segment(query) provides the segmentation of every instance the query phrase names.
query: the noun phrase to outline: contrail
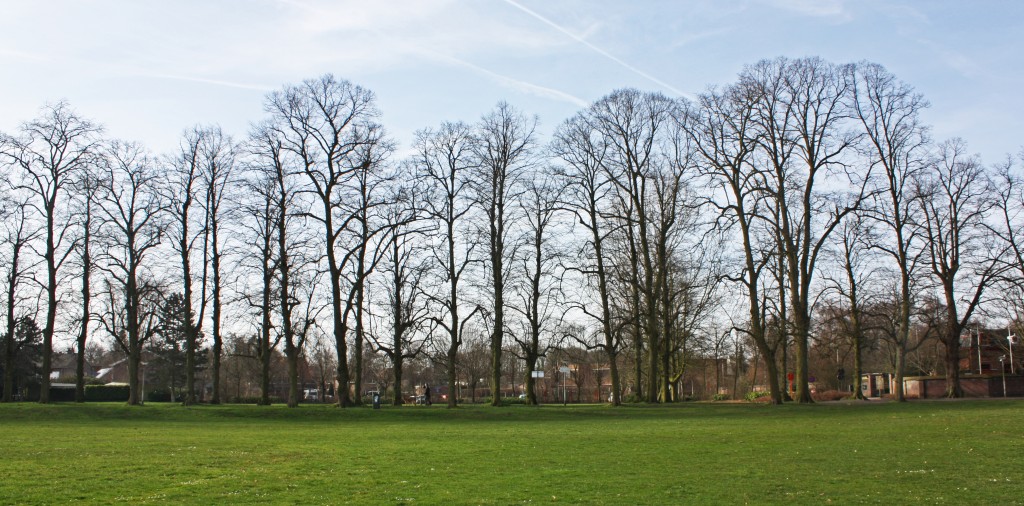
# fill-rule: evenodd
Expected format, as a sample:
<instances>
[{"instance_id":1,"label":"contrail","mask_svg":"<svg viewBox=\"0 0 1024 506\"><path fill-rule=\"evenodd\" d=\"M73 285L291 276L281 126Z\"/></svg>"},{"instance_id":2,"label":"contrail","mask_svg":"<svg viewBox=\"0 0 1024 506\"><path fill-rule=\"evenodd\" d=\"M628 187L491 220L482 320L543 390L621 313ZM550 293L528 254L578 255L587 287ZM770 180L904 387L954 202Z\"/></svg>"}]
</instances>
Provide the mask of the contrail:
<instances>
[{"instance_id":1,"label":"contrail","mask_svg":"<svg viewBox=\"0 0 1024 506\"><path fill-rule=\"evenodd\" d=\"M267 92L272 91L276 88L270 86L259 84L244 83L182 75L165 74L155 73L142 73L138 74L155 78L177 80L235 88Z\"/></svg>"},{"instance_id":2,"label":"contrail","mask_svg":"<svg viewBox=\"0 0 1024 506\"><path fill-rule=\"evenodd\" d=\"M513 0L503 0L508 4L522 11L555 29L565 35L636 74L649 80L678 95L691 99L695 98L692 93L685 92L635 67L615 56L589 42L543 16Z\"/></svg>"},{"instance_id":3,"label":"contrail","mask_svg":"<svg viewBox=\"0 0 1024 506\"><path fill-rule=\"evenodd\" d=\"M585 107L590 104L584 100L572 95L559 90L538 85L506 76L457 58L444 56L445 59L459 65L461 65L488 76L505 86L511 88L527 93L547 98L565 101L573 104L579 107Z\"/></svg>"}]
</instances>

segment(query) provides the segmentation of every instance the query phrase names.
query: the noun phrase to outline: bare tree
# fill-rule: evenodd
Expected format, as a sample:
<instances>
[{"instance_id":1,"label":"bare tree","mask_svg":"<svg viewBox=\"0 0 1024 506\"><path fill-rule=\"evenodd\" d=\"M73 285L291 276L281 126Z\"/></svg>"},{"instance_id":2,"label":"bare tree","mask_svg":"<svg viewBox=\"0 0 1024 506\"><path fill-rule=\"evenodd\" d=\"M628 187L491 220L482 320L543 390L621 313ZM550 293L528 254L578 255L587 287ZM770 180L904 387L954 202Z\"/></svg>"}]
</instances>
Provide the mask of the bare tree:
<instances>
[{"instance_id":1,"label":"bare tree","mask_svg":"<svg viewBox=\"0 0 1024 506\"><path fill-rule=\"evenodd\" d=\"M19 138L4 136L0 139L0 154L20 169L19 189L27 192L33 197L29 204L44 222L43 255L46 266L46 319L43 331L42 366L43 370L39 402L49 403L50 372L53 348L53 340L57 316L59 271L71 254L72 230L66 204L68 185L73 183L76 173L93 162L101 127L79 116L64 101L44 107L39 118L21 125Z\"/></svg>"},{"instance_id":2,"label":"bare tree","mask_svg":"<svg viewBox=\"0 0 1024 506\"><path fill-rule=\"evenodd\" d=\"M108 310L101 322L127 355L130 393L128 402L133 405L141 402L140 370L143 346L156 332L155 312L158 306L158 289L146 259L160 243L166 233L168 225L166 202L161 199L158 191L159 175L153 162L140 145L115 141L109 149L101 208L104 247L101 268L107 275Z\"/></svg>"},{"instance_id":3,"label":"bare tree","mask_svg":"<svg viewBox=\"0 0 1024 506\"><path fill-rule=\"evenodd\" d=\"M781 59L764 60L744 70L740 77L740 86L755 99L753 121L760 133L757 140L760 161L767 185L766 192L777 208L777 214L764 216L781 241L779 250L786 262L787 286L794 343L796 348L796 401L812 402L808 381L808 352L811 323L812 283L821 251L831 233L846 215L860 207L866 174L857 174L849 164L848 157L859 136L847 127L850 113L847 103L852 81L844 69L817 58L791 60ZM834 189L821 184L824 178L844 181L848 188Z\"/></svg>"},{"instance_id":4,"label":"bare tree","mask_svg":"<svg viewBox=\"0 0 1024 506\"><path fill-rule=\"evenodd\" d=\"M760 134L756 127L755 120L757 95L750 90L735 84L722 90L710 90L699 97L699 109L695 111L688 130L692 135L694 148L699 158L698 164L715 193L708 203L718 208L718 224L723 232L734 231L738 236L742 259L739 272L725 273L725 277L743 286L747 300L747 321L743 328L754 342L768 369L767 378L773 404L782 404L784 394L780 384L780 376L776 355L782 339L772 340L765 301L767 294L764 270L772 263L774 249L762 247L763 234L758 233L766 226L761 216L769 212L772 206L766 202L762 190L766 185L766 175L755 166L755 152ZM722 335L716 332L714 342L717 351Z\"/></svg>"},{"instance_id":5,"label":"bare tree","mask_svg":"<svg viewBox=\"0 0 1024 506\"><path fill-rule=\"evenodd\" d=\"M92 296L92 276L94 265L92 250L96 225L97 213L103 181L94 166L78 173L76 182L77 212L81 234L77 241L81 271L81 305L82 311L76 343L76 379L75 402L85 402L85 373L87 340L90 334L89 324L93 316L91 304Z\"/></svg>"},{"instance_id":6,"label":"bare tree","mask_svg":"<svg viewBox=\"0 0 1024 506\"><path fill-rule=\"evenodd\" d=\"M363 144L357 148L352 158L356 163L347 186L345 211L347 218L345 222L348 234L344 243L342 265L346 267L343 277L349 287L343 313L345 323L351 316L354 333L353 354L353 387L357 394L352 403L361 404L362 400L358 392L362 392L363 347L367 340L365 331L368 279L387 255L386 238L393 225L381 217L381 208L386 208L391 203L383 190L396 176L383 174L382 168L394 148L391 142L384 139L379 126L371 125L378 132L373 135L378 141Z\"/></svg>"},{"instance_id":7,"label":"bare tree","mask_svg":"<svg viewBox=\"0 0 1024 506\"><path fill-rule=\"evenodd\" d=\"M244 182L246 196L238 202L241 214L248 218L242 220L242 225L247 232L247 237L255 247L258 260L253 266L260 281L256 296L246 295L249 306L256 309L259 320L257 327L257 341L255 353L260 365L260 405L270 405L270 384L272 357L281 337L281 333L274 333L273 315L274 281L277 270L275 251L280 249L275 242L280 213L278 181L285 179L287 172L283 155L282 141L277 131L265 124L256 126L250 134L247 146L250 155L247 159L248 168ZM242 255L243 260L250 255Z\"/></svg>"},{"instance_id":8,"label":"bare tree","mask_svg":"<svg viewBox=\"0 0 1024 506\"><path fill-rule=\"evenodd\" d=\"M323 226L325 255L327 262L332 304L333 332L338 360L338 404L343 407L351 404L348 387L349 371L347 333L348 327L343 308L345 298L342 289L342 275L344 266L336 251L339 237L346 228L350 215L339 215L343 185L363 160L358 157L360 146L382 142L382 131L372 120L378 115L372 92L328 74L316 79L307 80L298 85L287 86L281 91L270 94L267 99L266 108L275 119L274 125L282 134L283 148L297 158L300 171L306 176L310 193L315 196L318 212L309 215Z\"/></svg>"},{"instance_id":9,"label":"bare tree","mask_svg":"<svg viewBox=\"0 0 1024 506\"><path fill-rule=\"evenodd\" d=\"M315 329L316 306L314 302L319 278L315 271L315 258L309 255L314 248L310 234L304 232L308 215L300 188L285 156L283 134L271 123L264 123L256 126L249 135L246 189L255 199L244 199L243 213L250 216L247 227L256 243L259 259L255 266L261 280L258 296L250 304L256 308L260 318L258 343L256 353L261 365L261 405L270 404L269 379L273 351L279 343L283 343L288 379L287 406L296 408L302 396L299 379L300 365L306 339ZM207 214L210 221L222 196L207 194ZM212 167L207 172L209 181L222 180L219 191L223 192L227 176ZM276 324L272 307L275 302L278 308Z\"/></svg>"},{"instance_id":10,"label":"bare tree","mask_svg":"<svg viewBox=\"0 0 1024 506\"><path fill-rule=\"evenodd\" d=\"M1024 335L1021 325L1021 306L1024 290L1024 219L1024 184L1012 158L1008 157L1004 162L996 166L994 178L995 191L994 193L996 218L990 228L1001 244L1004 254L1000 261L1001 273L1000 284L1005 290L1012 312L1010 325L1014 328L1014 335L1019 336ZM1024 358L1013 354L1011 370ZM1017 157L1024 161L1024 151ZM1011 341L1008 346L1015 346Z\"/></svg>"},{"instance_id":11,"label":"bare tree","mask_svg":"<svg viewBox=\"0 0 1024 506\"><path fill-rule=\"evenodd\" d=\"M5 323L3 337L3 365L4 373L2 402L9 402L13 400L16 371L16 362L23 346L27 344L17 338L16 326L19 320L18 312L20 299L25 298L19 286L30 274L33 265L23 257L25 250L31 242L37 239L41 232L32 222L27 213L29 209L26 202L12 199L5 202L0 199L0 226L4 234L0 239L0 244L4 249L5 270L4 277L6 284L4 294Z\"/></svg>"},{"instance_id":12,"label":"bare tree","mask_svg":"<svg viewBox=\"0 0 1024 506\"><path fill-rule=\"evenodd\" d=\"M655 188L657 175L671 172L673 153L672 131L680 111L679 103L660 94L625 89L616 91L593 104L589 113L591 126L603 137L607 150L603 165L607 177L616 186L616 220L620 223L625 246L628 251L625 267L627 282L633 292L631 316L636 338L643 336L647 349L647 384L644 390L648 402L656 402L663 386L664 364L662 359L667 318L664 308L667 272L658 268L667 265L669 254L668 240L675 229L673 219L674 209L660 208L656 201L661 190L672 191L667 187ZM636 359L641 360L640 340L636 339ZM641 380L640 365L637 362L637 381ZM661 197L672 197L662 192Z\"/></svg>"},{"instance_id":13,"label":"bare tree","mask_svg":"<svg viewBox=\"0 0 1024 506\"><path fill-rule=\"evenodd\" d=\"M873 183L875 190L867 208L867 216L886 231L875 237L872 246L891 258L899 275L897 331L893 341L897 348L896 373L896 399L904 402L903 379L907 349L909 343L915 276L922 250L919 246L921 235L919 215L912 184L924 166L925 151L928 145L927 128L921 124L919 114L929 104L912 87L900 81L880 65L863 62L847 69L853 72L851 102L854 115L863 127L868 148L868 158L873 168Z\"/></svg>"},{"instance_id":14,"label":"bare tree","mask_svg":"<svg viewBox=\"0 0 1024 506\"><path fill-rule=\"evenodd\" d=\"M283 171L278 170L274 174L275 208L276 206L275 234L277 245L276 265L279 292L277 297L280 307L280 332L285 348L284 352L287 359L289 385L287 405L292 408L297 407L299 402L298 361L304 342L304 335L296 335L293 318L293 311L299 303L292 287L292 251L295 240L289 241L289 223L294 216L289 211L293 205L295 194Z\"/></svg>"},{"instance_id":15,"label":"bare tree","mask_svg":"<svg viewBox=\"0 0 1024 506\"><path fill-rule=\"evenodd\" d=\"M225 195L232 184L233 172L237 148L231 138L223 133L219 127L211 127L206 129L203 136L201 176L205 194L201 203L204 216L204 268L203 285L210 288L209 300L211 304L212 362L213 395L211 402L215 404L220 403L220 374L223 345L222 327L224 298L224 275L222 266L224 253L222 231L225 218ZM207 268L212 278L208 284ZM204 289L203 299L207 297Z\"/></svg>"},{"instance_id":16,"label":"bare tree","mask_svg":"<svg viewBox=\"0 0 1024 506\"><path fill-rule=\"evenodd\" d=\"M608 148L604 138L596 134L590 125L590 120L586 113L580 113L565 122L557 131L551 149L566 164L557 171L563 182L564 192L561 198L562 206L572 212L578 223L587 231L582 244L577 250L577 264L575 268L588 280L595 280L600 311L591 310L589 304L581 303L576 307L600 325L602 339L593 344L585 343L588 347L593 346L601 349L607 357L612 385L612 403L620 406L622 390L618 361L623 344L621 327L613 318L609 269L605 243L614 226L610 219L610 194L613 185L604 169Z\"/></svg>"},{"instance_id":17,"label":"bare tree","mask_svg":"<svg viewBox=\"0 0 1024 506\"><path fill-rule=\"evenodd\" d=\"M384 246L388 252L383 273L386 277L383 290L386 294L389 335L386 340L383 336L373 337L377 350L383 352L391 361L395 386L393 404L397 406L403 403L402 390L404 366L405 360L419 357L426 344L421 335L428 308L423 296L426 267L422 247L416 246L422 239L421 223L417 223L420 214L410 188L399 188L386 212L390 230Z\"/></svg>"},{"instance_id":18,"label":"bare tree","mask_svg":"<svg viewBox=\"0 0 1024 506\"><path fill-rule=\"evenodd\" d=\"M207 131L199 126L185 132L180 142L179 151L170 161L169 180L163 198L167 201L172 221L173 247L179 256L181 267L183 298L182 332L185 339L185 392L183 402L186 407L197 402L195 382L197 343L202 330L206 305L205 288L207 278L205 262L201 266L203 287L199 292L198 313L195 307L194 277L192 267L197 241L205 249L208 231L203 220L198 221L193 212L197 199L201 198L201 174L203 162L203 149ZM218 395L215 387L214 396Z\"/></svg>"},{"instance_id":19,"label":"bare tree","mask_svg":"<svg viewBox=\"0 0 1024 506\"><path fill-rule=\"evenodd\" d=\"M1008 157L1005 161L995 166L993 175L994 203L997 214L996 219L997 223L989 226L993 233L998 235L1002 242L1006 244L1008 256L1002 261L1007 272L1006 279L1012 285L1018 285L1024 281L1024 232L1021 219L1024 212L1024 181L1019 174L1012 157Z\"/></svg>"},{"instance_id":20,"label":"bare tree","mask_svg":"<svg viewBox=\"0 0 1024 506\"><path fill-rule=\"evenodd\" d=\"M959 381L960 339L963 331L981 303L984 292L1001 274L999 259L1002 255L985 224L994 203L992 186L978 157L966 154L966 145L961 139L954 139L940 144L937 160L928 165L918 182L924 223L926 255L931 271L941 288L945 304L945 320L938 338L946 347L945 363L946 397L963 397L963 392Z\"/></svg>"},{"instance_id":21,"label":"bare tree","mask_svg":"<svg viewBox=\"0 0 1024 506\"><path fill-rule=\"evenodd\" d=\"M307 343L309 348L308 353L312 360L312 366L317 385L318 393L318 397L322 403L328 391L329 386L333 381L334 373L336 370L335 357L327 334L320 331L314 326L310 326L310 330L313 332Z\"/></svg>"},{"instance_id":22,"label":"bare tree","mask_svg":"<svg viewBox=\"0 0 1024 506\"><path fill-rule=\"evenodd\" d=\"M841 271L840 275L833 277L828 276L831 287L837 291L840 298L835 305L829 308L840 334L850 339L853 351L854 367L851 375L854 387L854 398L865 399L861 389L864 357L868 330L865 315L865 306L870 304L866 297L870 277L878 275L878 270L870 268L871 259L868 254L873 234L866 222L866 217L860 212L847 217L837 230L834 253L837 257L837 265Z\"/></svg>"},{"instance_id":23,"label":"bare tree","mask_svg":"<svg viewBox=\"0 0 1024 506\"><path fill-rule=\"evenodd\" d=\"M512 308L522 314L525 321L523 333L512 333L526 366L524 380L527 405L538 405L538 401L533 373L537 368L538 359L546 354L550 344L541 339L544 334L551 334L559 325L562 316L561 305L561 254L553 243L552 229L556 227L557 212L559 208L559 188L554 180L536 171L526 184L526 190L520 202L526 230L525 248L522 257L522 280L514 288L520 303Z\"/></svg>"},{"instance_id":24,"label":"bare tree","mask_svg":"<svg viewBox=\"0 0 1024 506\"><path fill-rule=\"evenodd\" d=\"M308 367L306 346L311 337L320 336L321 330L316 323L320 312L327 307L316 304L316 288L320 283L323 273L313 271L314 263L308 259L294 254L291 259L299 260L288 267L291 274L290 281L295 281L289 287L290 292L287 298L283 296L285 287L283 270L279 279L283 300L288 300L289 309L285 310L285 303L282 301L282 331L288 370L289 387L288 396L288 407L296 407L304 395L301 382L306 378L299 368ZM278 262L279 269L285 262ZM300 308L302 313L295 314ZM307 248L295 248L302 251Z\"/></svg>"},{"instance_id":25,"label":"bare tree","mask_svg":"<svg viewBox=\"0 0 1024 506\"><path fill-rule=\"evenodd\" d=\"M677 398L679 382L686 368L686 349L692 336L717 303L720 264L717 258L719 251L715 232L700 216L704 203L697 199L688 182L696 177L695 162L697 156L687 133L689 118L685 110L680 109L665 130L660 156L662 160L651 179L653 212L651 222L655 248L656 282L658 294L657 318L661 327L660 335L658 396L662 402L671 402Z\"/></svg>"},{"instance_id":26,"label":"bare tree","mask_svg":"<svg viewBox=\"0 0 1024 506\"><path fill-rule=\"evenodd\" d=\"M486 221L483 236L487 239L488 267L490 272L493 301L491 312L492 323L491 338L491 377L492 405L501 406L500 394L503 344L506 331L505 310L506 287L510 275L511 261L515 248L510 235L515 221L515 203L521 191L520 180L523 171L534 163L536 118L528 118L505 102L500 102L494 110L483 117L478 125L474 152L476 160L476 175L474 187L478 204L485 214Z\"/></svg>"},{"instance_id":27,"label":"bare tree","mask_svg":"<svg viewBox=\"0 0 1024 506\"><path fill-rule=\"evenodd\" d=\"M453 409L457 404L458 359L466 325L478 310L478 305L467 314L463 313L464 307L462 278L472 264L476 242L460 240L466 236L466 220L473 207L469 194L470 172L473 168L471 151L473 139L471 127L463 123L444 123L436 130L418 131L415 143L416 153L413 160L426 195L424 199L424 218L436 222L437 238L442 244L430 250L433 267L429 269L445 287L439 295L426 294L439 309L438 313L430 317L430 322L444 330L445 337L435 341L447 341L443 352L449 393L446 406Z\"/></svg>"},{"instance_id":28,"label":"bare tree","mask_svg":"<svg viewBox=\"0 0 1024 506\"><path fill-rule=\"evenodd\" d=\"M470 402L475 403L478 386L485 381L485 377L491 368L489 337L485 331L470 324L466 330L464 337L465 342L460 351L458 362L459 373L463 379L461 383L469 389Z\"/></svg>"}]
</instances>

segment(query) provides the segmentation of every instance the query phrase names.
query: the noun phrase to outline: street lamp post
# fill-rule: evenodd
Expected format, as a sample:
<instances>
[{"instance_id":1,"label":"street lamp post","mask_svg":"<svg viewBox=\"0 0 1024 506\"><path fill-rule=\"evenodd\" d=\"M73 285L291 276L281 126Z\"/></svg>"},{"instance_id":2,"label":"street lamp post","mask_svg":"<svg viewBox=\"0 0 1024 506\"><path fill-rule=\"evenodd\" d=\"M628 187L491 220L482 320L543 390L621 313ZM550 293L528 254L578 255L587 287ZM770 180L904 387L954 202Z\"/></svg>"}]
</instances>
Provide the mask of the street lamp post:
<instances>
[{"instance_id":1,"label":"street lamp post","mask_svg":"<svg viewBox=\"0 0 1024 506\"><path fill-rule=\"evenodd\" d=\"M564 407L567 403L567 377L570 372L570 368L567 366L562 366L558 369L562 376L563 403Z\"/></svg>"},{"instance_id":2,"label":"street lamp post","mask_svg":"<svg viewBox=\"0 0 1024 506\"><path fill-rule=\"evenodd\" d=\"M999 357L1000 367L1002 377L1003 397L1007 397L1007 388L1006 383L1004 363L1006 355L1002 355Z\"/></svg>"},{"instance_id":3,"label":"street lamp post","mask_svg":"<svg viewBox=\"0 0 1024 506\"><path fill-rule=\"evenodd\" d=\"M1011 375L1016 373L1015 372L1013 354L1013 347L1016 336L1010 333L1008 328L1008 336L1007 336L1009 352L1010 365L1010 369Z\"/></svg>"},{"instance_id":4,"label":"street lamp post","mask_svg":"<svg viewBox=\"0 0 1024 506\"><path fill-rule=\"evenodd\" d=\"M981 338L980 327L976 328L977 336L977 344L978 366L978 374L981 375L982 373L982 363L981 342Z\"/></svg>"}]
</instances>

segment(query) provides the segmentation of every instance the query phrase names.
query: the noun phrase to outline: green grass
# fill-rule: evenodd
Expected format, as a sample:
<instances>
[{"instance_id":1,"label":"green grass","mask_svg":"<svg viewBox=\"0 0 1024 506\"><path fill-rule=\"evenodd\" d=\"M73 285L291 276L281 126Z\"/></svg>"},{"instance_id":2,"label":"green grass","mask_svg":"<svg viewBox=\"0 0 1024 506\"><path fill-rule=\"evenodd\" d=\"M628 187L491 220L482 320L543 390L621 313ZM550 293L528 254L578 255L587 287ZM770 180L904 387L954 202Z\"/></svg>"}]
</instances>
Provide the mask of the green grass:
<instances>
[{"instance_id":1,"label":"green grass","mask_svg":"<svg viewBox=\"0 0 1024 506\"><path fill-rule=\"evenodd\" d=\"M1024 403L1017 400L765 406L750 404L687 404L670 406L474 407L447 410L440 406L342 410L327 406L280 407L150 405L132 408L117 404L0 405L0 504L100 503L459 504L575 503L580 504L919 504L1024 504Z\"/></svg>"}]
</instances>

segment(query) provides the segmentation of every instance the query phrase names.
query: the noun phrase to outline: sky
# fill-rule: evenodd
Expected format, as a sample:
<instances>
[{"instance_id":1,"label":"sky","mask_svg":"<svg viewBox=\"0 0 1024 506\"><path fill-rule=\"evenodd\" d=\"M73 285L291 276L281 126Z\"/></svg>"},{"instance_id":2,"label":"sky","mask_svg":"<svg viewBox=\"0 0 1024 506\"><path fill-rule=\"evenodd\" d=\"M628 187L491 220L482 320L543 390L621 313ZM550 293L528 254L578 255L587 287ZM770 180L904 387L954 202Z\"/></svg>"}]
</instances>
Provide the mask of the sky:
<instances>
[{"instance_id":1,"label":"sky","mask_svg":"<svg viewBox=\"0 0 1024 506\"><path fill-rule=\"evenodd\" d=\"M288 84L330 73L374 91L382 114L380 120L402 149L408 149L415 131L447 121L475 122L502 100L540 118L542 136L587 105L618 88L630 87L690 98L711 86L731 83L745 66L766 58L816 56L838 63L866 60L879 63L924 94L932 106L923 114L936 140L962 136L986 163L995 163L1024 146L1024 102L1020 99L1024 70L1024 2L937 0L680 0L676 1L622 0L221 0L66 0L30 1L0 0L0 131L11 133L45 104L65 99L81 115L104 125L108 136L142 142L156 154L174 151L184 130L196 124L218 124L237 138L245 137L250 125L264 117L265 94Z\"/></svg>"}]
</instances>

